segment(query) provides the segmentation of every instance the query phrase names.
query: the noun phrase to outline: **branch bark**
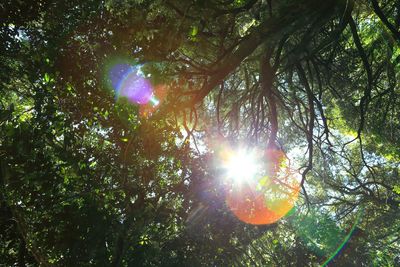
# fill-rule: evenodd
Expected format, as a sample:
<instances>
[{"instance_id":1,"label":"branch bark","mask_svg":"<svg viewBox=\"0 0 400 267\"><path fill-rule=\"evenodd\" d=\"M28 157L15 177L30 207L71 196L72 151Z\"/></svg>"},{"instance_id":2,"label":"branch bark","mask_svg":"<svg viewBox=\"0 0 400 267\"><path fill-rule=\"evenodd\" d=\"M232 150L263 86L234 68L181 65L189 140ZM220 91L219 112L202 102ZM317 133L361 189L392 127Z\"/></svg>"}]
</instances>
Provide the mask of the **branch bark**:
<instances>
[{"instance_id":1,"label":"branch bark","mask_svg":"<svg viewBox=\"0 0 400 267\"><path fill-rule=\"evenodd\" d=\"M278 129L278 118L276 101L275 97L273 93L273 84L274 74L275 74L270 62L271 56L272 51L267 51L261 59L260 66L260 78L262 91L266 98L268 103L269 111L269 120L271 127L269 139L268 144L268 148L276 148L276 141ZM268 50L272 50L270 49L266 48Z\"/></svg>"}]
</instances>

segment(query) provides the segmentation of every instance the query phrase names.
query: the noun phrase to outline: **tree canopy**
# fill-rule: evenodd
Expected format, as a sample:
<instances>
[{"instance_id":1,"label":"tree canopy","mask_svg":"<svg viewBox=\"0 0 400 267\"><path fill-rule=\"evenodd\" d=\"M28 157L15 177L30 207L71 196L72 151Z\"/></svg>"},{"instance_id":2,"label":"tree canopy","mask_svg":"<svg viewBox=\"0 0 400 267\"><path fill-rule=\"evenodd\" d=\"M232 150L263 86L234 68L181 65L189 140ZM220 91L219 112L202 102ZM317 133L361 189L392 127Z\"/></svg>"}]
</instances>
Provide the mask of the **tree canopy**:
<instances>
[{"instance_id":1,"label":"tree canopy","mask_svg":"<svg viewBox=\"0 0 400 267\"><path fill-rule=\"evenodd\" d=\"M0 6L0 266L400 266L400 86L400 0L280 0L161 0L15 1L5 0Z\"/></svg>"}]
</instances>

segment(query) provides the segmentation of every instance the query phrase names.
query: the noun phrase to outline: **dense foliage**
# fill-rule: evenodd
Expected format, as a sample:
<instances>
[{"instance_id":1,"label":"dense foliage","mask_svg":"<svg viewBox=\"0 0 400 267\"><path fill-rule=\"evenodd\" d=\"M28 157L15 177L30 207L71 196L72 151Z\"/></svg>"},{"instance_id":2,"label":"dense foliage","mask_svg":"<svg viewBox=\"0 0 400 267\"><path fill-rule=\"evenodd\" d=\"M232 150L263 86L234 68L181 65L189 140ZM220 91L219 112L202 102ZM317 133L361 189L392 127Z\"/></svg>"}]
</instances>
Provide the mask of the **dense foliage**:
<instances>
[{"instance_id":1,"label":"dense foliage","mask_svg":"<svg viewBox=\"0 0 400 267\"><path fill-rule=\"evenodd\" d=\"M400 87L400 0L301 0L190 0L13 1L5 0L0 6L0 266L319 266L400 266ZM282 152L300 177L298 186L301 190L295 205L287 215L271 224L253 225L239 220L225 199L229 192L218 160L220 145L233 147L243 145ZM155 89L160 105L139 105L122 98L116 99L109 77L110 69L116 64L136 64Z\"/></svg>"}]
</instances>

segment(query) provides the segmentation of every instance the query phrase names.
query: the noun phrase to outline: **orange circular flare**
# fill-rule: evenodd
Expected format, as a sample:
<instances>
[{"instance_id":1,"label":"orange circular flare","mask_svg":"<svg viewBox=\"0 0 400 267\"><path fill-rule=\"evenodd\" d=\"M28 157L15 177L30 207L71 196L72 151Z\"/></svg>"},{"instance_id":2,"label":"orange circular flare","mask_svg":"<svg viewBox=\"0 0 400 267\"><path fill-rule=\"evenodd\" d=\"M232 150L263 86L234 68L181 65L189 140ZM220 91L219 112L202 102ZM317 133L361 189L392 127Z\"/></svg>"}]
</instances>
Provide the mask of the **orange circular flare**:
<instances>
[{"instance_id":1,"label":"orange circular flare","mask_svg":"<svg viewBox=\"0 0 400 267\"><path fill-rule=\"evenodd\" d=\"M226 197L226 202L231 211L242 221L251 224L257 225L274 223L286 215L293 207L298 197L300 187L299 182L291 172L288 166L284 152L277 150L267 150L266 155L267 165L267 176L259 179L238 185L239 184L233 184Z\"/></svg>"},{"instance_id":2,"label":"orange circular flare","mask_svg":"<svg viewBox=\"0 0 400 267\"><path fill-rule=\"evenodd\" d=\"M239 219L244 222L257 225L264 224L270 224L278 220L279 216L275 213L266 207L264 196L260 192L256 192L247 184L245 184L240 187L242 188L233 189L228 193L226 201L228 205L231 210L237 217Z\"/></svg>"},{"instance_id":3,"label":"orange circular flare","mask_svg":"<svg viewBox=\"0 0 400 267\"><path fill-rule=\"evenodd\" d=\"M278 175L281 170L280 170L284 165L288 165L285 160L286 158L287 160L286 155L282 150L274 149L267 149L265 152L265 156L267 164L267 169L268 175L274 176Z\"/></svg>"}]
</instances>

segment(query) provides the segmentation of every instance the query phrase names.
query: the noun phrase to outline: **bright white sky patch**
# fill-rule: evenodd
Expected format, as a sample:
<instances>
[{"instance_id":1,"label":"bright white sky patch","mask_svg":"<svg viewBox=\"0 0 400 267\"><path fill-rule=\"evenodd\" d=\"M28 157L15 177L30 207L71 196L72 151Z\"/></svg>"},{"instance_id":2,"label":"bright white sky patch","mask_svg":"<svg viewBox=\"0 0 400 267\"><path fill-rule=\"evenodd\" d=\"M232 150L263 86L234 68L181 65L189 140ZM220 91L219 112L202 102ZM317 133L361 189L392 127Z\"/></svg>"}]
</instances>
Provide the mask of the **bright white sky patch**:
<instances>
[{"instance_id":1,"label":"bright white sky patch","mask_svg":"<svg viewBox=\"0 0 400 267\"><path fill-rule=\"evenodd\" d=\"M228 157L226 162L225 162L223 167L227 170L227 174L228 178L232 179L237 182L243 182L249 179L254 178L259 171L259 165L257 164L257 160L254 154L248 151L242 150L236 152L232 152Z\"/></svg>"}]
</instances>

